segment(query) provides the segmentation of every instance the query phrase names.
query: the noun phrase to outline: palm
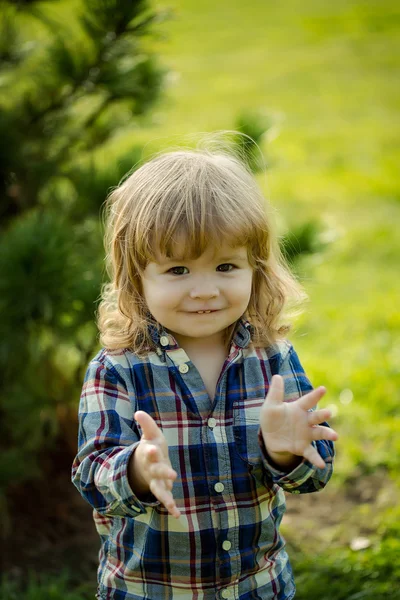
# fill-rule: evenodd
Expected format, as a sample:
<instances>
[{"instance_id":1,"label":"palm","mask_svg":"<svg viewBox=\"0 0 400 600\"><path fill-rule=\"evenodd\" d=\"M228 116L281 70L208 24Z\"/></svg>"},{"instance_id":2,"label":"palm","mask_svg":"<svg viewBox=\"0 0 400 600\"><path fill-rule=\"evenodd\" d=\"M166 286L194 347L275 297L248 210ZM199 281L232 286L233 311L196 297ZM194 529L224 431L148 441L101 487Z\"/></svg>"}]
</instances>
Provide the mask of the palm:
<instances>
[{"instance_id":1,"label":"palm","mask_svg":"<svg viewBox=\"0 0 400 600\"><path fill-rule=\"evenodd\" d=\"M168 446L165 438L162 432L150 415L142 411L135 412L135 418L142 428L142 436L136 452L140 459L142 477L147 483L151 491L154 495L167 509L172 516L179 518L180 514L172 494L173 481L177 478L177 473L172 469L168 454Z\"/></svg>"},{"instance_id":2,"label":"palm","mask_svg":"<svg viewBox=\"0 0 400 600\"><path fill-rule=\"evenodd\" d=\"M261 413L261 427L264 435L268 440L268 447L274 452L290 452L296 455L303 455L304 449L310 442L307 415L295 402L291 404L282 402L281 406L276 406L267 402L263 406Z\"/></svg>"},{"instance_id":3,"label":"palm","mask_svg":"<svg viewBox=\"0 0 400 600\"><path fill-rule=\"evenodd\" d=\"M287 453L304 457L317 467L324 468L325 464L312 442L317 440L328 439L333 440L337 438L337 434L330 428L318 425L330 417L330 411L326 409L311 411L325 392L325 388L319 388L292 402L284 402L284 386L282 376L273 376L270 389L261 410L260 417L261 430L267 451L271 454L282 454Z\"/></svg>"}]
</instances>

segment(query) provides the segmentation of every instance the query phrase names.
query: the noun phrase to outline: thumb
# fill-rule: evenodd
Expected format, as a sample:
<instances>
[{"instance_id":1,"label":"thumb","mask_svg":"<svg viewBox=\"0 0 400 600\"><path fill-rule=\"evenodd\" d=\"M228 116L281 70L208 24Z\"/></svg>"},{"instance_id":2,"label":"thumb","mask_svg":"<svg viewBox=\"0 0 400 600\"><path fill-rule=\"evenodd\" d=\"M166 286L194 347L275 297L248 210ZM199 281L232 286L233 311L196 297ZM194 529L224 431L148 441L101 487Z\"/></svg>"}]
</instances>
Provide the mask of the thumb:
<instances>
[{"instance_id":1,"label":"thumb","mask_svg":"<svg viewBox=\"0 0 400 600\"><path fill-rule=\"evenodd\" d=\"M159 437L161 432L159 428L152 417L143 411L137 411L134 416L135 419L139 424L142 430L142 436L147 440L151 440Z\"/></svg>"},{"instance_id":2,"label":"thumb","mask_svg":"<svg viewBox=\"0 0 400 600\"><path fill-rule=\"evenodd\" d=\"M269 390L267 394L266 401L271 404L280 405L284 400L284 382L282 376L278 375L273 375L270 385Z\"/></svg>"}]
</instances>

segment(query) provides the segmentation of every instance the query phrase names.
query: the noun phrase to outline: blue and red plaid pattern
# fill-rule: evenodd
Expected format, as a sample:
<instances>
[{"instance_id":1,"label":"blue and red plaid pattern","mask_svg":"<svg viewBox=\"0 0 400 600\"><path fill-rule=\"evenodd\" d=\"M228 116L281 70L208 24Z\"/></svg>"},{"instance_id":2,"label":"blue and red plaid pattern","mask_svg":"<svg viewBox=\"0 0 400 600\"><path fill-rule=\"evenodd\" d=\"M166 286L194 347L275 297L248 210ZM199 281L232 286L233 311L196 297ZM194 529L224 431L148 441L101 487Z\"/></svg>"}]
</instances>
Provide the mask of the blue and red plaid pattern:
<instances>
[{"instance_id":1,"label":"blue and red plaid pattern","mask_svg":"<svg viewBox=\"0 0 400 600\"><path fill-rule=\"evenodd\" d=\"M94 520L101 539L97 598L104 600L211 600L227 598L234 600L290 600L295 591L291 568L279 528L285 509L284 491L295 493L313 492L323 488L331 476L334 451L331 441L317 441L317 449L327 464L324 470L317 469L305 460L290 473L280 472L269 463L259 432L259 412L268 390L272 374L282 374L285 384L285 401L291 401L313 389L293 348L288 342L280 342L267 349L255 348L251 343L250 325L239 321L229 355L223 368L214 399L210 399L198 372L186 353L168 332L153 332L158 349L138 358L131 350L111 351L101 350L88 367L80 403L79 451L73 465L73 483L94 509ZM172 467L179 473L172 490L182 517L176 521L152 495L141 502L130 489L127 476L127 463L141 436L140 428L133 417L136 410L143 410L152 416L167 438ZM163 347L159 342L161 336L167 337L169 344Z\"/></svg>"}]
</instances>

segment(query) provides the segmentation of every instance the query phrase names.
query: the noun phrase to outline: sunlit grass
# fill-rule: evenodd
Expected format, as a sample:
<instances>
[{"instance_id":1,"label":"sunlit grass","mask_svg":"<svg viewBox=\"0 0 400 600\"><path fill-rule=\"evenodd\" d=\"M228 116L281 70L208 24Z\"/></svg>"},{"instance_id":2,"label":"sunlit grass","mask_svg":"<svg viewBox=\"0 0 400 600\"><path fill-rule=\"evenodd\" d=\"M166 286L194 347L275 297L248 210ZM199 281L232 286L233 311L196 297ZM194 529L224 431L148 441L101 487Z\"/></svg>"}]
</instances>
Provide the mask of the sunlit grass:
<instances>
[{"instance_id":1,"label":"sunlit grass","mask_svg":"<svg viewBox=\"0 0 400 600\"><path fill-rule=\"evenodd\" d=\"M231 129L242 110L263 110L275 123L274 134L261 145L268 163L267 173L259 175L260 184L279 212L279 225L282 236L302 223L316 222L323 242L319 251L302 259L297 265L298 273L311 299L305 313L295 325L292 337L306 370L315 385L325 384L329 390L322 403L331 407L335 416L332 422L340 434L336 471L332 485L349 491L353 481L380 469L397 489L400 449L398 408L400 400L400 313L398 309L400 248L399 125L400 5L393 0L372 3L366 0L352 0L273 3L257 0L247 5L226 0L220 2L184 0L161 1L159 5L173 8L176 17L162 27L168 38L154 45L172 71L167 94L141 132L119 138L115 148L122 149L134 140L149 142L149 153L191 132ZM398 533L389 526L397 517L389 512L397 493L390 493L385 514L376 511L373 504L360 505L360 510L375 510L373 515L344 514L343 528L350 520L355 531L366 520L376 532L373 545L357 554L344 546L338 533L338 545L332 550L331 541L316 563L311 533L309 554L294 553L299 598L332 600L375 599L394 595L393 582L400 578L396 570ZM289 532L289 540L296 541L296 531Z\"/></svg>"},{"instance_id":2,"label":"sunlit grass","mask_svg":"<svg viewBox=\"0 0 400 600\"><path fill-rule=\"evenodd\" d=\"M148 143L145 153L179 141L180 137L195 132L232 128L242 110L263 110L275 123L274 134L261 145L268 163L267 172L259 175L260 184L278 211L281 234L300 224L313 220L319 224L326 242L320 252L304 258L296 268L311 299L305 314L296 325L292 338L313 383L327 385L329 392L324 402L335 407L335 424L341 435L337 468L339 478L347 478L361 464L366 471L380 465L395 471L400 463L397 441L400 425L396 409L400 399L400 319L398 315L400 239L400 199L397 167L400 162L399 128L400 88L398 81L400 61L400 5L393 0L372 3L365 0L343 0L328 4L321 0L306 3L294 0L280 4L257 0L246 6L237 1L164 0L156 5L171 8L174 17L159 28L167 38L148 42L172 71L167 94L141 130L119 137L112 148L117 154L134 143Z\"/></svg>"},{"instance_id":3,"label":"sunlit grass","mask_svg":"<svg viewBox=\"0 0 400 600\"><path fill-rule=\"evenodd\" d=\"M143 119L143 128L137 126L117 137L97 159L107 165L134 145L146 145L144 155L178 142L194 132L232 129L239 114L245 110L262 110L275 122L274 133L261 144L268 164L267 173L259 175L260 184L279 212L279 225L282 235L299 224L313 220L319 224L324 243L319 252L303 258L296 268L310 298L305 313L295 326L292 338L312 383L327 385L328 393L322 402L331 406L335 416L332 423L339 433L336 485L348 486L354 477L363 477L378 467L396 479L400 463L400 350L399 271L400 255L399 130L400 4L395 0L338 0L331 4L323 0L277 2L258 0L245 4L236 0L169 0L163 0L153 5L172 9L172 18L157 28L166 38L146 41L160 56L163 63L171 70L165 95L151 115ZM321 553L315 564L315 553L295 555L299 599L340 600L396 598L392 580L398 578L399 531L389 525L400 515L388 511L377 517L376 531L379 541L360 554L341 548Z\"/></svg>"}]
</instances>

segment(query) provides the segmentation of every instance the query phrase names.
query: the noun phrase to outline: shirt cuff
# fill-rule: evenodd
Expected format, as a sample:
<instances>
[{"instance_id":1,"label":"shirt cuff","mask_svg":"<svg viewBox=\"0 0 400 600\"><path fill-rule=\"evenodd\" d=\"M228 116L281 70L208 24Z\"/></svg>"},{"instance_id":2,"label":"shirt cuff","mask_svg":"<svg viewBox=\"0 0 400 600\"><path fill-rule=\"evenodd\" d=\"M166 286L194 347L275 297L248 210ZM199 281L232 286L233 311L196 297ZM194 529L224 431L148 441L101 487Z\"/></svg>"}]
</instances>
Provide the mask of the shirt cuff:
<instances>
[{"instance_id":1,"label":"shirt cuff","mask_svg":"<svg viewBox=\"0 0 400 600\"><path fill-rule=\"evenodd\" d=\"M117 456L113 471L116 475L110 477L109 488L112 495L115 499L112 506L106 511L111 513L118 509L127 515L132 517L136 517L140 514L146 513L146 508L161 504L151 492L144 498L139 499L133 492L129 484L128 475L128 464L131 457L140 442L136 442L125 449L120 451Z\"/></svg>"},{"instance_id":2,"label":"shirt cuff","mask_svg":"<svg viewBox=\"0 0 400 600\"><path fill-rule=\"evenodd\" d=\"M271 460L267 452L261 431L259 430L258 438L264 467L266 468L272 477L273 482L289 492L296 493L296 489L306 482L313 475L317 469L310 462L303 458L303 460L293 469L289 472L280 470L271 464ZM315 446L314 442L311 443Z\"/></svg>"}]
</instances>

